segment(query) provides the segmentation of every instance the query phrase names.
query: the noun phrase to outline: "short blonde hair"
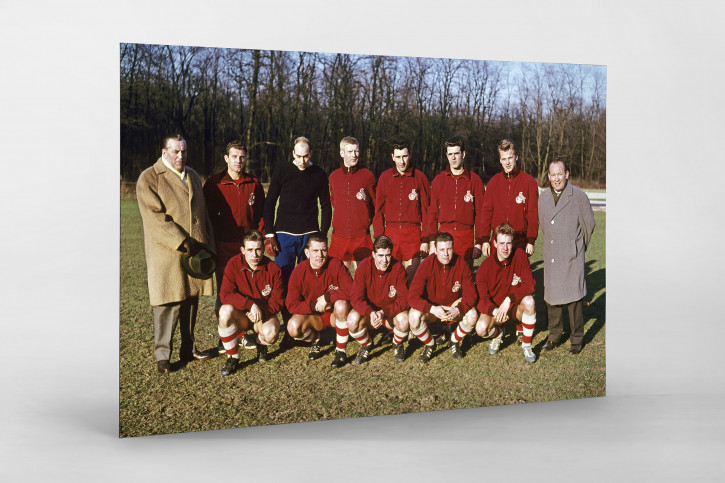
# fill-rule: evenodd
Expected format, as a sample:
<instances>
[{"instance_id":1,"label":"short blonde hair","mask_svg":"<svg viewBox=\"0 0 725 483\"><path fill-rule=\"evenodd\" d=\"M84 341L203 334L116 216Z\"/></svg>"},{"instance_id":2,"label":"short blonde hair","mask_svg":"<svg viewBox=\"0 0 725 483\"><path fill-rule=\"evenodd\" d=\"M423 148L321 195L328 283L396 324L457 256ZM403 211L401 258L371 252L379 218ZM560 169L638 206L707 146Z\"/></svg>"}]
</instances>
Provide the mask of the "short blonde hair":
<instances>
[{"instance_id":1,"label":"short blonde hair","mask_svg":"<svg viewBox=\"0 0 725 483\"><path fill-rule=\"evenodd\" d=\"M498 145L498 151L501 152L505 152L511 150L513 150L515 155L516 153L516 149L515 144L513 140L509 138L506 138L501 141Z\"/></svg>"},{"instance_id":2,"label":"short blonde hair","mask_svg":"<svg viewBox=\"0 0 725 483\"><path fill-rule=\"evenodd\" d=\"M353 137L349 136L343 138L340 142L340 150L344 150L346 145L355 145L359 146L359 142Z\"/></svg>"}]
</instances>

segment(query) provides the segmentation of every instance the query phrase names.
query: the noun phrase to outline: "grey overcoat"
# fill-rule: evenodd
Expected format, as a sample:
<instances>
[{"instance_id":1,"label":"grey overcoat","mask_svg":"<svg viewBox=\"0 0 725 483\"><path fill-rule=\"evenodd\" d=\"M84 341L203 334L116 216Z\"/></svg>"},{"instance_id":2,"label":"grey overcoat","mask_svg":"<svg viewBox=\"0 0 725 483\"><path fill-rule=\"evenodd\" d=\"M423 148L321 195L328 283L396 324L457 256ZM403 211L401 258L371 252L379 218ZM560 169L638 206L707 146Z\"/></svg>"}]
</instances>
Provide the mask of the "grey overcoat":
<instances>
[{"instance_id":1,"label":"grey overcoat","mask_svg":"<svg viewBox=\"0 0 725 483\"><path fill-rule=\"evenodd\" d=\"M214 244L211 223L207 214L200 177L192 168L186 167L187 187L175 172L171 172L159 157L155 164L142 172L138 179L136 189L144 231L144 242L148 276L150 305L160 305L184 300L192 296L213 294L212 279L202 280L188 276L181 267L182 252L178 249L187 236L206 243Z\"/></svg>"},{"instance_id":2,"label":"grey overcoat","mask_svg":"<svg viewBox=\"0 0 725 483\"><path fill-rule=\"evenodd\" d=\"M555 207L552 189L546 189L540 193L538 207L539 223L544 235L543 250L544 276L544 300L551 305L567 304L582 299L587 293L585 279L585 252L589 244L595 225L594 217L590 202L586 194L568 182Z\"/></svg>"}]
</instances>

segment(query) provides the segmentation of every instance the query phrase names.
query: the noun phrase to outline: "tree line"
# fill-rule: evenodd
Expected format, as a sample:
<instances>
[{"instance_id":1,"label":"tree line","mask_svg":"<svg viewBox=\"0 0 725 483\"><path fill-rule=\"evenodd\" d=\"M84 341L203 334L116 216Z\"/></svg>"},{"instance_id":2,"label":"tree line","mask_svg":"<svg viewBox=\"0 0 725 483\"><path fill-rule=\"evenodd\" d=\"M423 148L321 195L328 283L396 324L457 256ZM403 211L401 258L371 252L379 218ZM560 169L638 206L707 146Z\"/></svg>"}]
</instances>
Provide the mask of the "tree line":
<instances>
[{"instance_id":1,"label":"tree line","mask_svg":"<svg viewBox=\"0 0 725 483\"><path fill-rule=\"evenodd\" d=\"M206 177L223 168L226 143L241 138L249 148L247 170L268 182L275 162L290 162L293 139L301 135L310 139L313 161L329 173L340 165L339 140L348 135L359 139L362 163L376 175L392 166L389 147L396 138L408 139L414 164L431 179L447 165L443 141L454 134L466 140L466 164L486 181L501 169L495 144L507 136L517 143L520 167L544 184L547 163L554 155L566 158L573 178L590 185L604 185L606 172L606 73L601 66L501 62L452 59L422 58L136 44L120 44L121 177L132 181L160 155L162 137L179 131L188 141L189 165Z\"/></svg>"}]
</instances>

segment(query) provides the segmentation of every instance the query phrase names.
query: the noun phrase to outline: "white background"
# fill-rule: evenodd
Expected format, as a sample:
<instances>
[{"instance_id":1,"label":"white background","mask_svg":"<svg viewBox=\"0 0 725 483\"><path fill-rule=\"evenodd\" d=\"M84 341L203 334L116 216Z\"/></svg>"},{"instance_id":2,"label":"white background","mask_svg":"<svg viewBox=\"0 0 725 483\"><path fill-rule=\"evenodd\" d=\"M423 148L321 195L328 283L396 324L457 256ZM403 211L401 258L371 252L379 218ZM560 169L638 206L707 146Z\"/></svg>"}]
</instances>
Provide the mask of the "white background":
<instances>
[{"instance_id":1,"label":"white background","mask_svg":"<svg viewBox=\"0 0 725 483\"><path fill-rule=\"evenodd\" d=\"M0 476L22 481L67 479L121 481L157 475L183 481L194 478L276 481L367 480L459 481L463 478L607 481L620 480L708 481L724 478L725 380L723 373L723 196L723 25L725 7L714 2L629 1L502 1L493 3L449 1L288 2L179 1L173 2L127 1L108 6L92 1L41 2L5 0L0 7L0 216L2 240L0 321ZM119 146L119 42L162 43L208 46L527 61L606 64L608 68L607 285L607 398L265 427L118 440Z\"/></svg>"}]
</instances>

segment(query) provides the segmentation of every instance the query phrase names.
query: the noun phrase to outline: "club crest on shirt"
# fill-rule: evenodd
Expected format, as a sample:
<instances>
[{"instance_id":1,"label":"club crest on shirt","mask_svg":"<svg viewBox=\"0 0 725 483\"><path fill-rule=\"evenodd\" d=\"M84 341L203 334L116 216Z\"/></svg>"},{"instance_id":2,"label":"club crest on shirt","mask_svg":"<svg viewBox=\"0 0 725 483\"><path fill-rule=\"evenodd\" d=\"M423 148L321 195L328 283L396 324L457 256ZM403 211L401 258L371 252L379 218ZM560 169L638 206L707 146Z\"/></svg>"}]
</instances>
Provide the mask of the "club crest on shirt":
<instances>
[{"instance_id":1,"label":"club crest on shirt","mask_svg":"<svg viewBox=\"0 0 725 483\"><path fill-rule=\"evenodd\" d=\"M419 195L416 189L412 189L411 193L408 196L409 200L413 201L419 199Z\"/></svg>"},{"instance_id":2,"label":"club crest on shirt","mask_svg":"<svg viewBox=\"0 0 725 483\"><path fill-rule=\"evenodd\" d=\"M330 284L328 288L330 291L334 291L339 289L339 287L334 285L335 284Z\"/></svg>"},{"instance_id":3,"label":"club crest on shirt","mask_svg":"<svg viewBox=\"0 0 725 483\"><path fill-rule=\"evenodd\" d=\"M461 283L458 281L456 281L453 286L452 288L452 292L457 292L461 290Z\"/></svg>"},{"instance_id":4,"label":"club crest on shirt","mask_svg":"<svg viewBox=\"0 0 725 483\"><path fill-rule=\"evenodd\" d=\"M522 282L521 281L522 279L518 275L514 273L511 284L513 286L517 285Z\"/></svg>"},{"instance_id":5,"label":"club crest on shirt","mask_svg":"<svg viewBox=\"0 0 725 483\"><path fill-rule=\"evenodd\" d=\"M388 297L390 298L394 298L395 297L397 293L396 289L394 285L391 285L390 284Z\"/></svg>"},{"instance_id":6,"label":"club crest on shirt","mask_svg":"<svg viewBox=\"0 0 725 483\"><path fill-rule=\"evenodd\" d=\"M474 198L474 197L470 191L471 190L467 190L467 191L463 198L465 202L472 202Z\"/></svg>"},{"instance_id":7,"label":"club crest on shirt","mask_svg":"<svg viewBox=\"0 0 725 483\"><path fill-rule=\"evenodd\" d=\"M272 289L270 285L268 283L261 292L262 296L267 296L271 293Z\"/></svg>"},{"instance_id":8,"label":"club crest on shirt","mask_svg":"<svg viewBox=\"0 0 725 483\"><path fill-rule=\"evenodd\" d=\"M525 203L526 199L526 198L521 191L519 193L515 200L517 204L520 204Z\"/></svg>"},{"instance_id":9,"label":"club crest on shirt","mask_svg":"<svg viewBox=\"0 0 725 483\"><path fill-rule=\"evenodd\" d=\"M248 198L248 203L251 207L254 204L255 200L255 194L253 193L251 193L249 199Z\"/></svg>"},{"instance_id":10,"label":"club crest on shirt","mask_svg":"<svg viewBox=\"0 0 725 483\"><path fill-rule=\"evenodd\" d=\"M364 188L361 188L356 194L356 198L359 200L365 201L367 197Z\"/></svg>"}]
</instances>

